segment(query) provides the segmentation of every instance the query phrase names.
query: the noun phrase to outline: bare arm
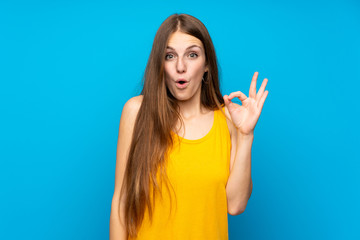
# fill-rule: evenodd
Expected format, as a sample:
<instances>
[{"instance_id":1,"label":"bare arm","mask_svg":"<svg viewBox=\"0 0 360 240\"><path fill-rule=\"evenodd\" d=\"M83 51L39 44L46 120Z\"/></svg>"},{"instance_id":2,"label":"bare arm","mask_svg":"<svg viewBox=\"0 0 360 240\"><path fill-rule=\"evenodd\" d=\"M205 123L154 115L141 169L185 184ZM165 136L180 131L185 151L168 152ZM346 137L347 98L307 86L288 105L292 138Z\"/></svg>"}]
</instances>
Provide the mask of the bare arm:
<instances>
[{"instance_id":1,"label":"bare arm","mask_svg":"<svg viewBox=\"0 0 360 240\"><path fill-rule=\"evenodd\" d=\"M236 144L233 146L235 150L235 155L233 155L234 160L226 188L226 193L227 193L229 213L232 215L238 215L244 212L248 201L251 195L252 191L251 166L251 150L254 137L253 135L249 136L244 136L239 133L235 132L234 136Z\"/></svg>"},{"instance_id":2,"label":"bare arm","mask_svg":"<svg viewBox=\"0 0 360 240\"><path fill-rule=\"evenodd\" d=\"M142 97L140 94L140 96L134 97L128 100L125 104L122 111L120 122L118 139L117 148L116 165L115 174L115 185L111 208L110 221L110 240L128 240L128 234L125 227L124 204L125 197L124 195L120 201L120 193L125 171L130 146L135 122L137 114L141 105Z\"/></svg>"},{"instance_id":3,"label":"bare arm","mask_svg":"<svg viewBox=\"0 0 360 240\"><path fill-rule=\"evenodd\" d=\"M236 144L232 145L234 151L231 157L234 161L227 184L226 190L228 201L228 205L235 216L244 212L248 201L251 195L253 186L251 176L251 150L254 137L254 129L260 116L265 100L269 92L264 90L268 81L265 77L258 92L256 94L256 83L259 72L255 72L252 79L249 92L249 97L240 91L232 92L229 96L225 95L224 100L226 106L231 117L231 121L236 130L232 129L232 140L236 140ZM231 102L235 97L241 100L241 105Z\"/></svg>"},{"instance_id":4,"label":"bare arm","mask_svg":"<svg viewBox=\"0 0 360 240\"><path fill-rule=\"evenodd\" d=\"M231 148L230 171L230 175L226 186L226 190L228 205L228 213L231 215L238 215L244 212L248 201L251 195L253 186L251 176L251 149L253 140L253 136L251 137L245 137L238 133L233 123L229 119L228 124L231 135L231 142L232 148ZM227 107L225 107L225 112L228 117L230 117Z\"/></svg>"}]
</instances>

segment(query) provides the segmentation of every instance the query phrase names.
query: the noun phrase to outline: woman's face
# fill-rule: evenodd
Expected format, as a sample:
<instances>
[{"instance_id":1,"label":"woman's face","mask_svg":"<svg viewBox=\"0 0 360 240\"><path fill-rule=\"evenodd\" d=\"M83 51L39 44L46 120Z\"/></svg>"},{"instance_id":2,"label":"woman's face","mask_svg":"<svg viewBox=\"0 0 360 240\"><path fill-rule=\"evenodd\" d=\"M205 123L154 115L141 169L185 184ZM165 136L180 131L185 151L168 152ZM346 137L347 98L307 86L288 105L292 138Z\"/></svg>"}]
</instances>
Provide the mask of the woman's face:
<instances>
[{"instance_id":1,"label":"woman's face","mask_svg":"<svg viewBox=\"0 0 360 240\"><path fill-rule=\"evenodd\" d=\"M182 101L188 100L196 97L200 98L202 77L208 69L205 65L205 54L202 42L197 38L182 32L176 31L170 37L167 46L164 69L165 71L165 77L166 85L171 93L177 100Z\"/></svg>"}]
</instances>

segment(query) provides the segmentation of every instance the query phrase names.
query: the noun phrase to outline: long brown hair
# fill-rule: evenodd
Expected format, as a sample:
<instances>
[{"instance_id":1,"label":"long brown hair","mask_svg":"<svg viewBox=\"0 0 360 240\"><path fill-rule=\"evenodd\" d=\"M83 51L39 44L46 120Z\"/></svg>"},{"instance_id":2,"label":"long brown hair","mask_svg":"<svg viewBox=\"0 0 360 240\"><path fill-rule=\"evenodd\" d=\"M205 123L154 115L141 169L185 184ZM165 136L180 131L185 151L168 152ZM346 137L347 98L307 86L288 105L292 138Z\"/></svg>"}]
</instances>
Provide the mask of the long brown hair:
<instances>
[{"instance_id":1,"label":"long brown hair","mask_svg":"<svg viewBox=\"0 0 360 240\"><path fill-rule=\"evenodd\" d=\"M204 80L201 87L201 105L205 108L211 110L221 109L224 105L224 101L220 91L217 60L213 43L207 30L203 23L196 18L187 14L173 14L164 21L159 28L155 36L143 79L143 88L141 92L143 99L135 122L125 174L120 196L125 193L125 224L127 232L132 238L137 236L138 230L142 223L145 211L147 208L151 222L155 200L151 204L150 195L155 199L156 192L161 194L160 187L164 178L166 181L166 186L169 192L168 182L169 183L166 173L167 150L173 147L173 141L171 133L179 119L183 126L183 120L181 119L176 100L167 88L164 77L164 63L168 39L172 33L179 31L193 36L199 39L203 44L205 51L206 64L208 65L208 71L204 73ZM159 184L156 177L159 170L161 174L161 180Z\"/></svg>"}]
</instances>

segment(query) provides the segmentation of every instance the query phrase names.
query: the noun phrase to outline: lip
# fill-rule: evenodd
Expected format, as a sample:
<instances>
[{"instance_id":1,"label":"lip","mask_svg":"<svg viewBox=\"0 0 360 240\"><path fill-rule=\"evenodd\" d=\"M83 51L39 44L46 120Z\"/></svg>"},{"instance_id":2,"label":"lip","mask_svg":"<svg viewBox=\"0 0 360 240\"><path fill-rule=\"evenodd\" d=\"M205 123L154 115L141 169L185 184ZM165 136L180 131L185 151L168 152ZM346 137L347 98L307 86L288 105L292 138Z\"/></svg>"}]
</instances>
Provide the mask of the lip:
<instances>
[{"instance_id":1,"label":"lip","mask_svg":"<svg viewBox=\"0 0 360 240\"><path fill-rule=\"evenodd\" d=\"M176 86L178 89L182 89L186 88L189 84L189 81L188 81L184 79L179 79L175 81ZM181 84L178 82L183 81L186 83L182 84Z\"/></svg>"},{"instance_id":2,"label":"lip","mask_svg":"<svg viewBox=\"0 0 360 240\"><path fill-rule=\"evenodd\" d=\"M183 78L180 78L175 81L176 83L180 81L182 81L189 82L187 80Z\"/></svg>"}]
</instances>

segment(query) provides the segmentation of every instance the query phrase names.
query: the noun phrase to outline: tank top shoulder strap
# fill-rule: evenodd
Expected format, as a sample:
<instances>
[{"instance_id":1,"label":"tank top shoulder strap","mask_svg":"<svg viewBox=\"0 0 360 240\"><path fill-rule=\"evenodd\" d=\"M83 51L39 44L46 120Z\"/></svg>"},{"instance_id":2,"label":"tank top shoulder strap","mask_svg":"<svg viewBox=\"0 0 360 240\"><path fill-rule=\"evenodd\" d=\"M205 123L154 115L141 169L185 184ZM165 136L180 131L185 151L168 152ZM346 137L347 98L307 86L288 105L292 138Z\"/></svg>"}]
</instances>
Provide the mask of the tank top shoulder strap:
<instances>
[{"instance_id":1,"label":"tank top shoulder strap","mask_svg":"<svg viewBox=\"0 0 360 240\"><path fill-rule=\"evenodd\" d=\"M226 106L222 107L222 112L221 109L219 109L215 111L217 115L217 124L221 126L219 127L226 128L227 130L229 129L227 123L227 121L225 113L225 107Z\"/></svg>"},{"instance_id":2,"label":"tank top shoulder strap","mask_svg":"<svg viewBox=\"0 0 360 240\"><path fill-rule=\"evenodd\" d=\"M228 146L227 147L231 146L231 138L229 129L226 116L225 110L225 106L223 107L222 108L223 112L222 113L221 109L216 110L217 118L217 122L218 134L222 135L220 136L224 144Z\"/></svg>"}]
</instances>

